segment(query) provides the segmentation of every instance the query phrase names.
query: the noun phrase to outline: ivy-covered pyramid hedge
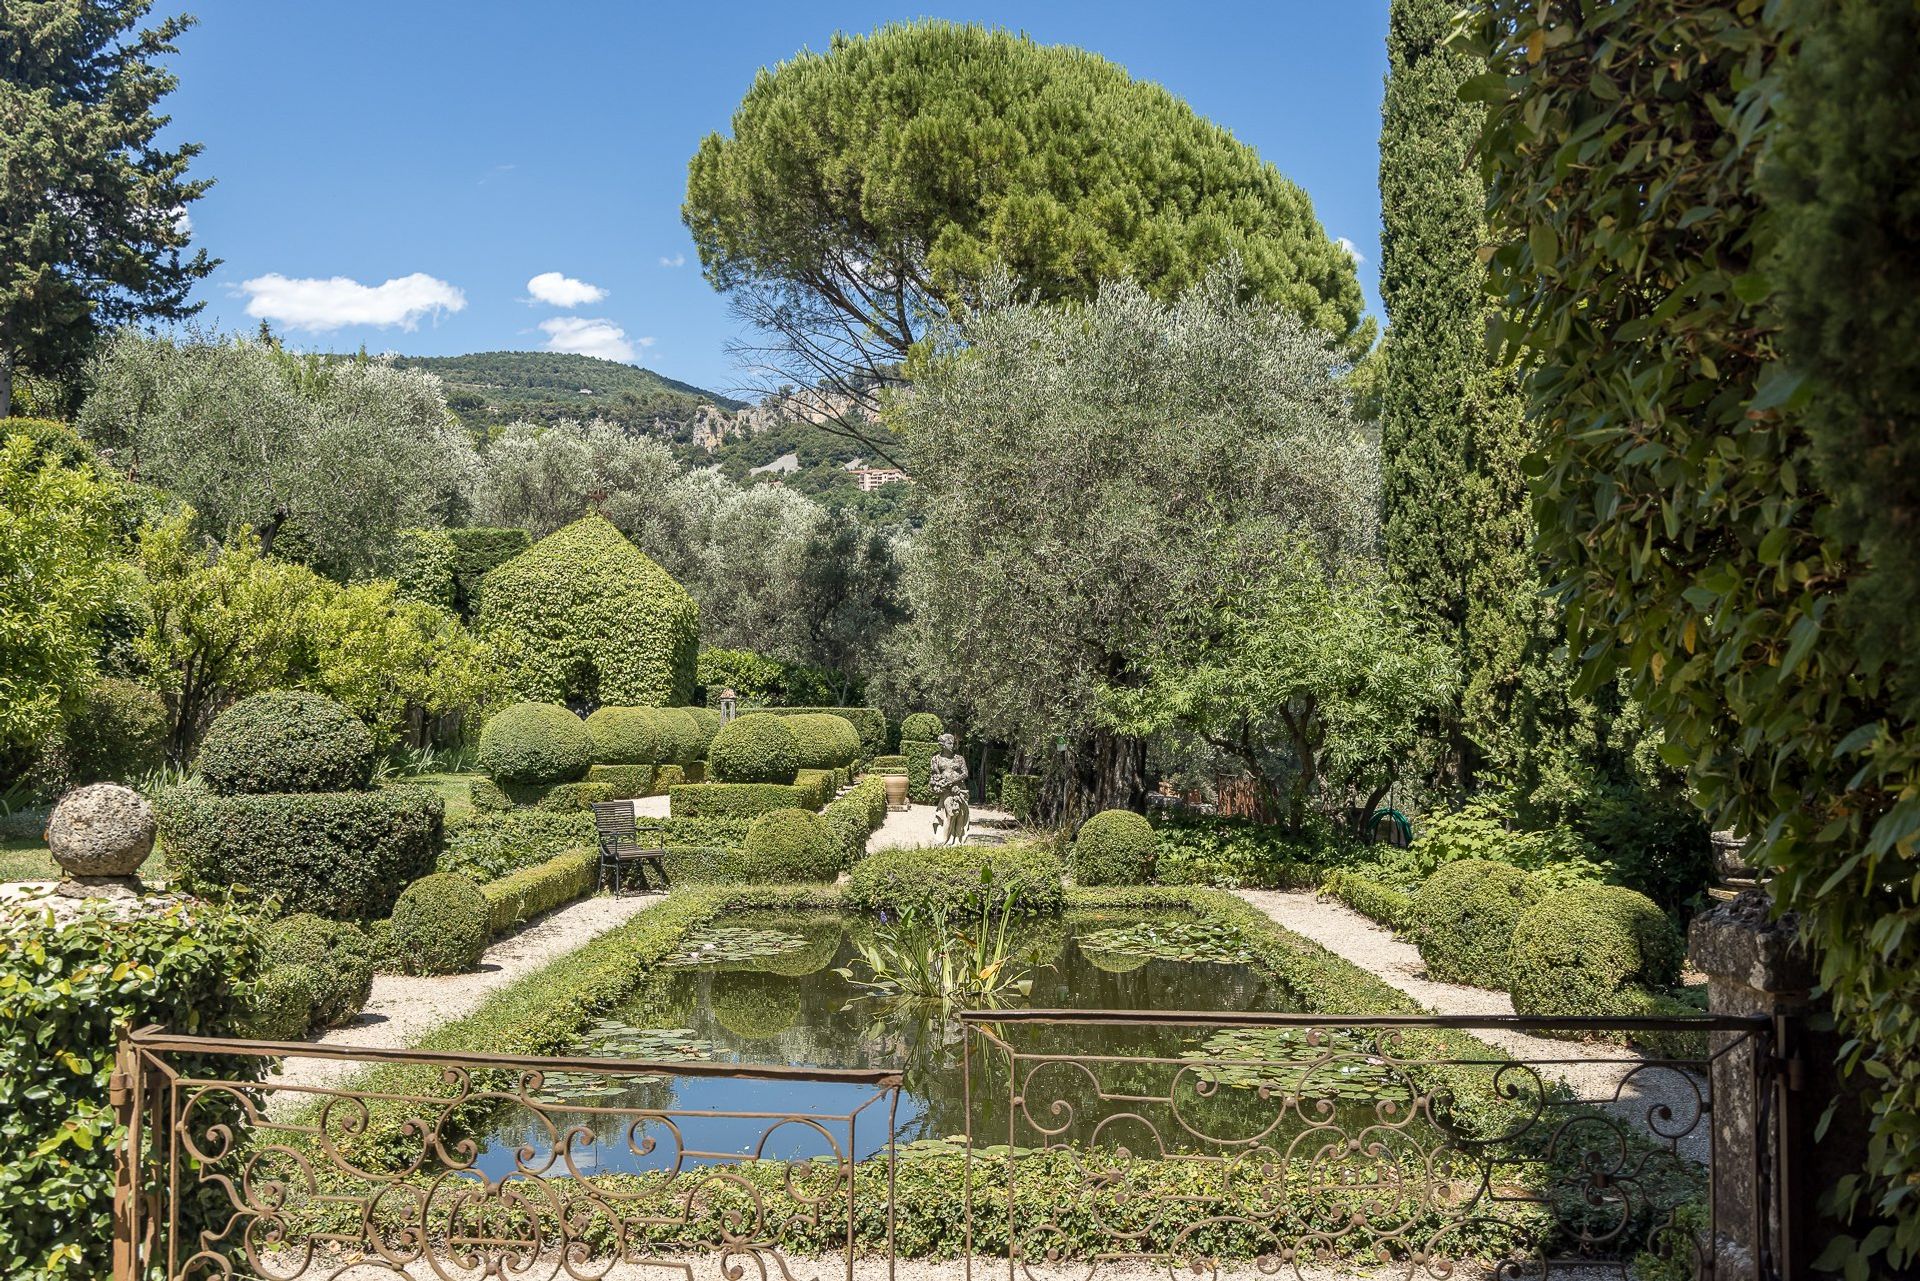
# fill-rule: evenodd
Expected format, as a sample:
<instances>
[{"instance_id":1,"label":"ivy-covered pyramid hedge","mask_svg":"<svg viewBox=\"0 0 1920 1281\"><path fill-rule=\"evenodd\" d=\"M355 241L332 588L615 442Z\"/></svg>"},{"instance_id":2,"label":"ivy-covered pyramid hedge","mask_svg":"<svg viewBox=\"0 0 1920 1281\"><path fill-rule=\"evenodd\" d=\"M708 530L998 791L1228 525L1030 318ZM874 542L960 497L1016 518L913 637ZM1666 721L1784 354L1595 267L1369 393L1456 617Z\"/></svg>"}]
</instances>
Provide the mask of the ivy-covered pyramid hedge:
<instances>
[{"instance_id":1,"label":"ivy-covered pyramid hedge","mask_svg":"<svg viewBox=\"0 0 1920 1281\"><path fill-rule=\"evenodd\" d=\"M559 703L584 702L630 706L685 705L693 693L699 612L694 600L666 571L632 545L605 518L595 514L568 525L486 575L478 621L480 628L502 639L515 657L512 676L515 691L522 699Z\"/></svg>"}]
</instances>

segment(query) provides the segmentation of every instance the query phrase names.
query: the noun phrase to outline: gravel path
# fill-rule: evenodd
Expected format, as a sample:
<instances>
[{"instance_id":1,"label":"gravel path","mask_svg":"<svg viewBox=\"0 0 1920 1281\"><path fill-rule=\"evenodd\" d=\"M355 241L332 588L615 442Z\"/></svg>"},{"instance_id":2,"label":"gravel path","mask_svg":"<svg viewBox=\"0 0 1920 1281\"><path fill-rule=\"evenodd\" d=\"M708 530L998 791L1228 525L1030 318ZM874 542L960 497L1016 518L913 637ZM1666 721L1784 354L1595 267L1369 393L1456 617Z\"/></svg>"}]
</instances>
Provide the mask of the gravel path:
<instances>
[{"instance_id":1,"label":"gravel path","mask_svg":"<svg viewBox=\"0 0 1920 1281\"><path fill-rule=\"evenodd\" d=\"M1436 1014L1511 1015L1515 1013L1507 992L1430 980L1416 948L1365 916L1337 902L1324 901L1307 891L1242 890L1235 892L1281 926L1315 942L1385 981ZM1690 1073L1666 1066L1645 1067L1646 1057L1624 1046L1573 1042L1500 1029L1475 1029L1474 1036L1570 1087L1577 1099L1598 1105L1644 1128L1653 1109L1665 1105L1677 1120L1665 1129L1685 1128L1697 1118L1705 1093L1705 1083ZM1707 1120L1703 1116L1677 1141L1678 1152L1702 1164L1710 1157Z\"/></svg>"},{"instance_id":2,"label":"gravel path","mask_svg":"<svg viewBox=\"0 0 1920 1281\"><path fill-rule=\"evenodd\" d=\"M869 853L886 849L929 845L935 840L935 806L911 804L906 811L889 810L882 825L870 835L867 847ZM971 811L969 843L977 843L981 820L998 820L1011 818L1006 812L984 806L975 806Z\"/></svg>"},{"instance_id":3,"label":"gravel path","mask_svg":"<svg viewBox=\"0 0 1920 1281\"><path fill-rule=\"evenodd\" d=\"M353 1023L309 1039L320 1044L344 1046L399 1047L415 1044L435 1028L470 1014L493 993L664 900L663 893L589 897L558 908L488 947L477 972L435 977L376 975L368 1004ZM301 1059L285 1061L284 1069L269 1079L277 1084L330 1085L350 1077L365 1065L351 1060ZM278 1093L274 1100L298 1100L298 1094Z\"/></svg>"}]
</instances>

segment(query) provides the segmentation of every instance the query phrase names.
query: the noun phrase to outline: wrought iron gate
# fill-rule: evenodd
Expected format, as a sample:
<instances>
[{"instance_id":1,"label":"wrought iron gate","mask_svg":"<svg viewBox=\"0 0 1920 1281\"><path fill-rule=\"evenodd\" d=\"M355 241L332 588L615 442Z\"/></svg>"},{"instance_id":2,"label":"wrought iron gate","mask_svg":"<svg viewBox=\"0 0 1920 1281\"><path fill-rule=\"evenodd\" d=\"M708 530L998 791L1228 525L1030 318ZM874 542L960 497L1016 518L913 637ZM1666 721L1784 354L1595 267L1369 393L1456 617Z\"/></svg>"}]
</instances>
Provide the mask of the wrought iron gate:
<instances>
[{"instance_id":1,"label":"wrought iron gate","mask_svg":"<svg viewBox=\"0 0 1920 1281\"><path fill-rule=\"evenodd\" d=\"M701 1061L557 1058L332 1047L133 1033L123 1042L112 1088L125 1128L114 1209L116 1281L216 1278L560 1278L607 1281L657 1274L776 1279L893 1276L899 1251L960 1257L965 1275L1084 1278L1139 1269L1249 1277L1547 1275L1772 1278L1780 1225L1771 1148L1724 1142L1736 1123L1766 1135L1776 1103L1774 1029L1766 1021L1710 1017L1624 1021L1038 1010L962 1014L966 1134L912 1142L901 1073L752 1066ZM1592 1045L1508 1056L1477 1038L1616 1032L1624 1025L1691 1044L1654 1058ZM701 1086L773 1093L798 1081L831 1087L833 1108L704 1106ZM261 1076L269 1065L315 1059L370 1076ZM895 1180L914 1161L944 1161L902 1197ZM499 1141L501 1115L524 1128L509 1144ZM1131 1046L1115 1030L1160 1038Z\"/></svg>"}]
</instances>

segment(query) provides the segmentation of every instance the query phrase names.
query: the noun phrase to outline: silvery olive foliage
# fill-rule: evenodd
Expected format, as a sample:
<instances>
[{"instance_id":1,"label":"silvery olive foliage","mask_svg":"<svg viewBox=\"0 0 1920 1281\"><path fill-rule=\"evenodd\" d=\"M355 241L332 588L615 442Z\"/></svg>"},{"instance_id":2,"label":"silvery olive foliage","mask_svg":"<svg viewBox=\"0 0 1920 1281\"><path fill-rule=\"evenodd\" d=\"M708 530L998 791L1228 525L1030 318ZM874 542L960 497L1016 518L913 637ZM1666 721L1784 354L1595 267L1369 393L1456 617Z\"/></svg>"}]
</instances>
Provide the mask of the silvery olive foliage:
<instances>
[{"instance_id":1,"label":"silvery olive foliage","mask_svg":"<svg viewBox=\"0 0 1920 1281\"><path fill-rule=\"evenodd\" d=\"M400 528L439 523L456 513L475 475L475 457L465 433L448 414L438 378L377 359L334 359L293 354L272 341L188 337L179 341L123 329L106 343L93 368L94 389L82 407L78 425L125 473L169 491L195 510L201 532L223 537L236 526L248 526L268 550L343 580L374 571Z\"/></svg>"},{"instance_id":2,"label":"silvery olive foliage","mask_svg":"<svg viewBox=\"0 0 1920 1281\"><path fill-rule=\"evenodd\" d=\"M1103 713L1114 692L1146 684L1153 655L1170 649L1167 634L1223 598L1261 542L1250 531L1307 538L1329 566L1375 555L1378 473L1377 445L1351 411L1334 342L1280 307L1245 299L1241 277L1223 268L1168 303L1127 282L1108 282L1089 302L1054 306L1018 298L1004 285L980 309L936 334L934 349L890 414L905 438L926 518L909 557L908 584L915 617L905 633L919 667L947 686L955 705L971 707L978 728L1032 751L1113 728Z\"/></svg>"}]
</instances>

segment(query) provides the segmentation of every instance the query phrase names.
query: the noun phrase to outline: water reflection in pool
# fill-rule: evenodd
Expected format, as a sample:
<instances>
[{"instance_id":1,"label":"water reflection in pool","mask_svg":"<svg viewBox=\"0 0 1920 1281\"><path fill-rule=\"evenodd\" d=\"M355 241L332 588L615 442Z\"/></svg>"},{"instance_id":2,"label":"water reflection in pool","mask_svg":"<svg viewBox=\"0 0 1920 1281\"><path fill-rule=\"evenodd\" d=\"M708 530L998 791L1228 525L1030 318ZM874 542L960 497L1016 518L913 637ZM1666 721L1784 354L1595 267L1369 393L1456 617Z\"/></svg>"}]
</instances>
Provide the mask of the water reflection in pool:
<instances>
[{"instance_id":1,"label":"water reflection in pool","mask_svg":"<svg viewBox=\"0 0 1920 1281\"><path fill-rule=\"evenodd\" d=\"M691 1057L723 1063L898 1069L906 1081L893 1118L900 1142L946 1139L966 1131L959 1024L921 1009L875 999L838 972L855 958L851 933L865 925L837 915L740 915L725 922L730 930L768 930L805 939L779 954L662 970L627 1007L597 1025L581 1048L586 1053L653 1060ZM1269 976L1247 965L1156 959L1084 948L1082 941L1094 931L1147 919L1137 912L1106 918L1087 914L1020 925L1023 952L1035 965L1028 1007L1239 1011L1299 1009L1288 992ZM591 1106L826 1116L848 1113L873 1097L871 1088L834 1083L673 1076L629 1083L616 1091L601 1083L560 1083L559 1090ZM828 1141L808 1127L752 1118L702 1118L683 1124L678 1137L657 1121L629 1137L626 1120L593 1120L594 1141L573 1146L573 1164L583 1172L640 1172L670 1163L677 1142L712 1152L744 1153L763 1143L762 1156L790 1160L828 1153ZM1178 1058L1201 1053L1207 1030L1148 1025L1023 1028L1020 1047L1036 1052ZM479 1166L495 1177L513 1171L518 1147L543 1154L553 1146L553 1131L524 1109L503 1114L486 1139ZM977 1136L1005 1136L1008 1125L1006 1071L975 1053L972 1105ZM1202 1123L1251 1134L1263 1127L1274 1113L1251 1089L1223 1089L1201 1105L1215 1113ZM869 1157L886 1143L885 1105L862 1114L855 1132L855 1158ZM1072 1117L1070 1136L1090 1133L1101 1113L1083 1103ZM1166 1069L1139 1091L1164 1090L1173 1070ZM1109 1072L1103 1084L1133 1090Z\"/></svg>"}]
</instances>

